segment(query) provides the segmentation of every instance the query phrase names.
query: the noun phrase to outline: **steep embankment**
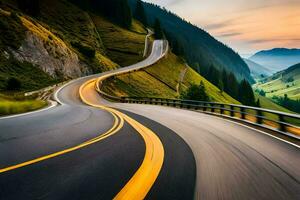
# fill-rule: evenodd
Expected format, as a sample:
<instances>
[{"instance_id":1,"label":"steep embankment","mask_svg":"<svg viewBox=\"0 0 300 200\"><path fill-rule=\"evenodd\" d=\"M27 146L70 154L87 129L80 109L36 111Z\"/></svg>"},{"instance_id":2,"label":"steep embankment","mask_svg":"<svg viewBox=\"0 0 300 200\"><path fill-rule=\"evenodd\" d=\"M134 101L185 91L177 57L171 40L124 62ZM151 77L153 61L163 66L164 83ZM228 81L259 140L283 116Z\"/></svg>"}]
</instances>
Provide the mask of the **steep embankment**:
<instances>
[{"instance_id":1,"label":"steep embankment","mask_svg":"<svg viewBox=\"0 0 300 200\"><path fill-rule=\"evenodd\" d=\"M4 0L1 5L0 53L0 64L1 68L0 73L0 90L6 90L7 81L9 77L14 77L21 81L21 91L35 90L66 79L71 79L90 74L109 70L122 65L132 64L142 59L146 31L141 24L133 20L132 30L127 30L118 26L98 15L87 12L65 0L45 0L41 1L39 6L40 12L38 17L32 17L20 10L15 0Z\"/></svg>"},{"instance_id":2,"label":"steep embankment","mask_svg":"<svg viewBox=\"0 0 300 200\"><path fill-rule=\"evenodd\" d=\"M234 103L239 104L239 102L235 100L224 92L222 92L215 86L209 82L204 78L183 62L183 60L178 57L170 52L167 56L160 61L154 65L143 70L142 70L128 74L118 76L112 79L105 81L103 90L110 94L118 96L133 96L150 97L173 98L178 98L181 92L185 91L191 84L199 84L202 80L206 88L207 93L212 101L228 103Z\"/></svg>"},{"instance_id":3,"label":"steep embankment","mask_svg":"<svg viewBox=\"0 0 300 200\"><path fill-rule=\"evenodd\" d=\"M254 89L261 90L262 90L266 93L266 97L272 98L274 96L283 96L287 93L288 97L295 100L300 99L300 64L297 64L287 69L277 73L272 76L265 79L254 85Z\"/></svg>"}]
</instances>

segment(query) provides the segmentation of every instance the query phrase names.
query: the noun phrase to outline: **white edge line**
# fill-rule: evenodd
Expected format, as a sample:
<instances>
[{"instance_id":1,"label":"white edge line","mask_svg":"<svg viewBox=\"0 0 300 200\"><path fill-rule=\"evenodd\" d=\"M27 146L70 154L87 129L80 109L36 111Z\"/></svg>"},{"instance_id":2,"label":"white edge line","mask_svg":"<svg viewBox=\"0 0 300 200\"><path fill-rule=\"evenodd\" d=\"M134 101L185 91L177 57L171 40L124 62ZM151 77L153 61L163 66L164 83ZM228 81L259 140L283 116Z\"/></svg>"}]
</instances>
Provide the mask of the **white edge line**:
<instances>
[{"instance_id":1,"label":"white edge line","mask_svg":"<svg viewBox=\"0 0 300 200\"><path fill-rule=\"evenodd\" d=\"M221 116L212 115L205 113L201 112L197 112L199 113L212 116L213 117L223 120L228 122L233 123L237 125L242 126L251 130L264 134L281 141L291 145L295 147L300 149L300 146L298 145L283 139L279 137L273 135L261 130L257 129L254 128L245 124L238 122L233 121L229 119L226 119L226 116L225 118L220 115ZM192 112L196 112L191 110L190 110ZM254 123L253 125L255 125Z\"/></svg>"},{"instance_id":2,"label":"white edge line","mask_svg":"<svg viewBox=\"0 0 300 200\"><path fill-rule=\"evenodd\" d=\"M223 118L221 118L222 119L224 120L235 124L238 125L245 127L254 131L256 131L269 136L276 139L286 143L294 146L300 149L300 146L296 144L292 143L281 138L268 133L258 129L256 129L247 125L237 122L227 119ZM217 117L218 116L213 116L213 117ZM219 117L217 118L221 119L219 118L221 117Z\"/></svg>"}]
</instances>

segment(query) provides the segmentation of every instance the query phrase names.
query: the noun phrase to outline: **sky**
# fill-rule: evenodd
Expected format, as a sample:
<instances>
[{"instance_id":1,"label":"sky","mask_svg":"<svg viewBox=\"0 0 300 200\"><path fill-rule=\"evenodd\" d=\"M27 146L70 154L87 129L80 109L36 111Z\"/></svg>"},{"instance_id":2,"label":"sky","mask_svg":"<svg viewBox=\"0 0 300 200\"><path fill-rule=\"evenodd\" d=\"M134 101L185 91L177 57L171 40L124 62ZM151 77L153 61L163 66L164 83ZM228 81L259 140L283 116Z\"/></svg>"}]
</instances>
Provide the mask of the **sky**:
<instances>
[{"instance_id":1,"label":"sky","mask_svg":"<svg viewBox=\"0 0 300 200\"><path fill-rule=\"evenodd\" d=\"M300 0L143 0L163 6L194 24L204 29L219 40L228 45L245 57L258 51L262 50L282 47L289 48L300 48Z\"/></svg>"}]
</instances>

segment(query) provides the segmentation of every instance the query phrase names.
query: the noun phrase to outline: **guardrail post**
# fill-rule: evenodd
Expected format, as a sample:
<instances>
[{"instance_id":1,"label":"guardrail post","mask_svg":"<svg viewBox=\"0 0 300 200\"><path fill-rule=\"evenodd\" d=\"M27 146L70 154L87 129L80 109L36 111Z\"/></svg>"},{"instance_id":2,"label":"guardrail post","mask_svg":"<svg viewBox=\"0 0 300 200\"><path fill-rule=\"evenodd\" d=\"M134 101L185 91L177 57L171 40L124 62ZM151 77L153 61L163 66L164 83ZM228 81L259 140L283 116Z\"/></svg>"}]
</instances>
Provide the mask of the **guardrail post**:
<instances>
[{"instance_id":1,"label":"guardrail post","mask_svg":"<svg viewBox=\"0 0 300 200\"><path fill-rule=\"evenodd\" d=\"M177 107L177 103L176 100L173 100L173 107Z\"/></svg>"},{"instance_id":2,"label":"guardrail post","mask_svg":"<svg viewBox=\"0 0 300 200\"><path fill-rule=\"evenodd\" d=\"M284 116L279 114L278 118L279 116L279 123L280 121L279 126L279 130L283 132L286 132L286 127L284 123L285 121Z\"/></svg>"},{"instance_id":3,"label":"guardrail post","mask_svg":"<svg viewBox=\"0 0 300 200\"><path fill-rule=\"evenodd\" d=\"M223 115L224 113L224 105L222 103L220 106L220 114Z\"/></svg>"},{"instance_id":4,"label":"guardrail post","mask_svg":"<svg viewBox=\"0 0 300 200\"><path fill-rule=\"evenodd\" d=\"M214 105L211 105L211 112L214 113L215 111Z\"/></svg>"},{"instance_id":5,"label":"guardrail post","mask_svg":"<svg viewBox=\"0 0 300 200\"><path fill-rule=\"evenodd\" d=\"M245 109L246 108L242 107L240 108L241 118L241 119L245 119Z\"/></svg>"},{"instance_id":6,"label":"guardrail post","mask_svg":"<svg viewBox=\"0 0 300 200\"><path fill-rule=\"evenodd\" d=\"M257 110L257 114L256 119L257 117L256 121L258 124L262 124L263 120L262 122L262 117L263 115L261 111L262 110Z\"/></svg>"},{"instance_id":7,"label":"guardrail post","mask_svg":"<svg viewBox=\"0 0 300 200\"><path fill-rule=\"evenodd\" d=\"M198 110L199 104L198 102L197 104L193 105L194 110Z\"/></svg>"},{"instance_id":8,"label":"guardrail post","mask_svg":"<svg viewBox=\"0 0 300 200\"><path fill-rule=\"evenodd\" d=\"M234 106L230 105L230 116L233 117L234 117Z\"/></svg>"},{"instance_id":9,"label":"guardrail post","mask_svg":"<svg viewBox=\"0 0 300 200\"><path fill-rule=\"evenodd\" d=\"M207 104L203 103L203 111L206 111L206 105Z\"/></svg>"}]
</instances>

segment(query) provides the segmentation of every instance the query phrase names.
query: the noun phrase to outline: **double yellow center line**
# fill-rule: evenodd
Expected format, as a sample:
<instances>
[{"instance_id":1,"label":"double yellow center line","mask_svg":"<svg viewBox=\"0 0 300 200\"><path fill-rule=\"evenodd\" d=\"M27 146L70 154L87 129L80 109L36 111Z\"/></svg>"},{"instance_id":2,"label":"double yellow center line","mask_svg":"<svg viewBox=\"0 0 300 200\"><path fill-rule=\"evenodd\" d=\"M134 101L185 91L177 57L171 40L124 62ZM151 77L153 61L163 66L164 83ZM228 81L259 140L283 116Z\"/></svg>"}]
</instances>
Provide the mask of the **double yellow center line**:
<instances>
[{"instance_id":1,"label":"double yellow center line","mask_svg":"<svg viewBox=\"0 0 300 200\"><path fill-rule=\"evenodd\" d=\"M133 176L122 189L115 197L116 200L120 199L125 200L137 200L144 199L153 185L158 176L160 171L163 164L164 156L164 149L162 144L158 136L149 129L135 120L117 110L98 104L93 103L88 100L88 96L93 93L95 93L95 85L98 81L95 79L88 81L82 85L79 91L80 96L83 102L88 105L98 108L103 109L115 115L124 120L134 128L142 137L145 142L146 149L144 158L142 164Z\"/></svg>"}]
</instances>

